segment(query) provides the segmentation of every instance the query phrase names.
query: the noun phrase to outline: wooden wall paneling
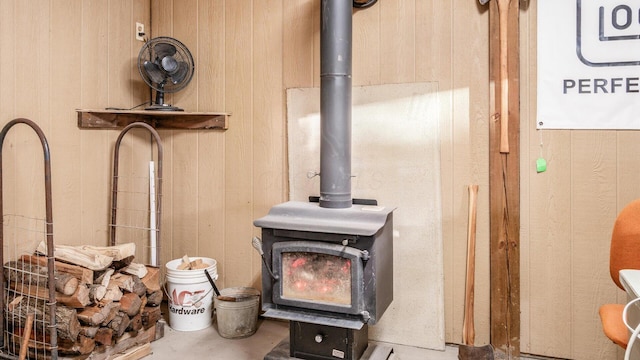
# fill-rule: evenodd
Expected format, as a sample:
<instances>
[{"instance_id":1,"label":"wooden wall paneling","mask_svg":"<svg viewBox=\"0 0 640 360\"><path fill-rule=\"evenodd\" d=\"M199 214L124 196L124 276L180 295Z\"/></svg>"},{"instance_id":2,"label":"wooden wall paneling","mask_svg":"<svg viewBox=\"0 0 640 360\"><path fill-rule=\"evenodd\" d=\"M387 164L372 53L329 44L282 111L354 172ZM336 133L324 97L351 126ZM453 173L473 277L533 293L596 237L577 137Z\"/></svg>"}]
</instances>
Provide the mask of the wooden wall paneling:
<instances>
[{"instance_id":1,"label":"wooden wall paneling","mask_svg":"<svg viewBox=\"0 0 640 360\"><path fill-rule=\"evenodd\" d=\"M640 153L640 134L636 131L618 131L616 134L616 153L615 157L616 161L616 197L617 201L616 208L616 217L624 207L634 200L640 198L640 181L638 181L638 174L640 174L640 158L634 155ZM600 304L611 303L625 304L627 301L627 293L616 287L612 281L608 287L608 292L600 297ZM609 344L605 349L612 352L611 347L613 347L617 353L617 358L623 358L624 350L617 346ZM608 268L600 269L600 270L607 273ZM610 232L613 228L613 222L610 226ZM628 155L635 154L632 156Z\"/></svg>"},{"instance_id":2,"label":"wooden wall paneling","mask_svg":"<svg viewBox=\"0 0 640 360\"><path fill-rule=\"evenodd\" d=\"M49 63L51 59L49 37L42 34L48 34L50 25L50 16L49 7L33 2L20 2L16 4L15 13L17 24L32 24L19 33L20 42L30 46L16 46L14 54L17 60L15 69L16 117L24 117L32 120L41 127L44 133L48 135L50 128L50 120L49 113L51 84ZM14 214L40 218L45 219L43 178L42 167L42 148L36 134L26 125L17 125L12 128L11 135L15 137L16 162L21 164L15 168L16 180L15 186L16 200Z\"/></svg>"},{"instance_id":3,"label":"wooden wall paneling","mask_svg":"<svg viewBox=\"0 0 640 360\"><path fill-rule=\"evenodd\" d=\"M174 208L174 194L175 188L174 183L175 175L179 174L174 168L174 130L164 130L159 132L163 142L164 154L163 175L162 230L162 243L161 256L166 261L178 258L185 255L173 250L181 240L177 239L174 235L174 217L180 216ZM173 36L173 0L151 0L151 13L149 38L161 36ZM171 96L166 96L165 100L172 100Z\"/></svg>"},{"instance_id":4,"label":"wooden wall paneling","mask_svg":"<svg viewBox=\"0 0 640 360\"><path fill-rule=\"evenodd\" d=\"M616 184L618 204L617 203L618 212L622 210L627 204L640 197L640 183L638 180L638 174L640 174L640 158L637 156L628 156L631 154L640 154L640 133L636 131L619 131L617 134L617 151L616 158L617 180Z\"/></svg>"},{"instance_id":5,"label":"wooden wall paneling","mask_svg":"<svg viewBox=\"0 0 640 360\"><path fill-rule=\"evenodd\" d=\"M130 91L132 99L130 107L138 106L143 103L150 100L150 95L149 88L140 75L137 64L137 60L140 50L143 46L144 42L136 40L132 34L130 40L132 44L131 49L131 70ZM145 25L145 33L144 38L148 40L150 38L149 34L151 30L151 0L136 0L131 3L131 14L130 33L134 34L136 30L136 22L140 22ZM144 109L146 104L136 108L137 109Z\"/></svg>"},{"instance_id":6,"label":"wooden wall paneling","mask_svg":"<svg viewBox=\"0 0 640 360\"><path fill-rule=\"evenodd\" d=\"M320 88L320 69L321 71L320 61L321 53L320 55L321 21L321 0L315 0L311 20L307 19L307 23L312 24L313 33L313 46L312 48L313 54L312 58L313 62L313 86Z\"/></svg>"},{"instance_id":7,"label":"wooden wall paneling","mask_svg":"<svg viewBox=\"0 0 640 360\"><path fill-rule=\"evenodd\" d=\"M108 38L107 47L109 76L107 80L108 92L108 106L120 108L126 108L131 107L131 93L130 89L132 64L131 57L133 35L131 31L132 16L131 9L131 2L127 0L109 0L109 5L107 9L108 23ZM119 189L131 189L136 166L136 150L137 146L132 132L128 132L121 144L121 152L119 162L119 174L124 175L119 182ZM131 196L124 196L118 195L118 209L133 209L137 207ZM133 224L131 211L119 211L116 224ZM112 153L119 131L113 131L109 140L109 147ZM105 201L111 206L111 196ZM113 172L109 171L109 183ZM109 161L112 165L112 155ZM100 51L105 55L105 50ZM85 241L80 239L80 243Z\"/></svg>"},{"instance_id":8,"label":"wooden wall paneling","mask_svg":"<svg viewBox=\"0 0 640 360\"><path fill-rule=\"evenodd\" d=\"M415 2L415 55L416 81L420 82L433 81L438 81L439 89L446 95L451 86L450 79L452 72L452 40L454 24L460 22L465 23L467 19L458 20L452 15L457 8L454 1L444 2L436 0L424 0Z\"/></svg>"},{"instance_id":9,"label":"wooden wall paneling","mask_svg":"<svg viewBox=\"0 0 640 360\"><path fill-rule=\"evenodd\" d=\"M467 207L462 203L461 194L456 190L459 202L454 202L454 184L453 158L458 154L453 145L453 93L452 70L453 54L452 39L455 20L452 9L459 9L455 2L446 2L434 0L416 2L415 60L416 74L416 81L437 81L440 124L440 158L442 210L443 259L445 279L444 285L445 323L445 341L449 343L461 343L461 337L463 293L459 292L464 288L464 270L459 267L460 252L459 240L454 245L454 231L465 226L456 225L454 212L458 213Z\"/></svg>"},{"instance_id":10,"label":"wooden wall paneling","mask_svg":"<svg viewBox=\"0 0 640 360\"><path fill-rule=\"evenodd\" d=\"M110 190L111 164L114 135L106 131L80 131L76 128L71 134L78 136L80 141L80 151L79 158L80 168L77 174L80 181L79 191L80 195L79 206L81 210L79 237L84 242L90 241L96 244L106 244L109 232L110 206L111 194ZM104 16L108 11L108 1L86 1L82 3L80 45L79 54L81 62L79 69L81 75L79 82L81 91L78 105L74 103L73 108L103 108L109 106L109 89L108 85L109 71L107 53L109 37L108 17Z\"/></svg>"},{"instance_id":11,"label":"wooden wall paneling","mask_svg":"<svg viewBox=\"0 0 640 360\"><path fill-rule=\"evenodd\" d=\"M201 20L199 14L198 0L181 0L173 3L174 8L173 11L174 20L173 29L173 37L177 39L185 45L190 51L195 60L197 67L199 63L199 53L198 32L199 24ZM185 111L196 111L198 108L198 103L199 97L197 92L198 88L197 84L200 80L200 74L196 70L189 85L177 92L173 93L173 103L185 109Z\"/></svg>"},{"instance_id":12,"label":"wooden wall paneling","mask_svg":"<svg viewBox=\"0 0 640 360\"><path fill-rule=\"evenodd\" d=\"M16 9L15 2L11 1L0 1L0 78L5 79L0 87L0 123L3 127L7 122L16 117L16 68L17 64L16 51L16 47L19 42L16 36L17 30L15 13ZM15 158L15 143L13 138L6 138L3 147L3 186L7 189L13 189L15 186L15 167L16 163ZM3 199L4 211L15 208L15 200L16 196L14 191L3 191Z\"/></svg>"},{"instance_id":13,"label":"wooden wall paneling","mask_svg":"<svg viewBox=\"0 0 640 360\"><path fill-rule=\"evenodd\" d=\"M50 80L52 87L49 96L50 100L50 112L51 126L44 130L49 142L52 154L52 178L53 192L58 195L53 204L56 234L58 238L80 241L85 241L79 236L81 224L78 220L82 213L81 208L75 204L80 203L80 188L81 180L78 176L81 166L81 146L80 137L68 135L78 133L76 123L65 120L73 117L75 108L80 104L81 90L79 86L81 75L81 46L82 21L68 21L69 17L77 19L82 19L82 3L74 0L66 0L51 7L51 23L49 35L51 46L51 60L55 66L51 67Z\"/></svg>"},{"instance_id":14,"label":"wooden wall paneling","mask_svg":"<svg viewBox=\"0 0 640 360\"><path fill-rule=\"evenodd\" d=\"M174 245L173 252L174 258L179 258L186 254L190 256L199 256L198 224L199 220L198 173L198 155L199 139L198 132L186 131L174 131L173 136L173 205L174 209L173 226ZM197 29L199 21L197 0L173 1L173 29L172 36L182 42L191 52L197 67L199 50ZM187 111L197 110L198 102L197 85L201 76L196 72L190 84L182 90L173 94L172 101L174 106L179 106Z\"/></svg>"},{"instance_id":15,"label":"wooden wall paneling","mask_svg":"<svg viewBox=\"0 0 640 360\"><path fill-rule=\"evenodd\" d=\"M319 0L295 0L291 1L283 1L283 17L282 21L284 25L283 36L283 68L287 70L283 74L284 89L290 88L309 87L313 85L314 81L314 70L315 56L320 56L314 50L314 42L315 34L320 30L315 28L316 22L308 20L316 15L316 8L319 8Z\"/></svg>"},{"instance_id":16,"label":"wooden wall paneling","mask_svg":"<svg viewBox=\"0 0 640 360\"><path fill-rule=\"evenodd\" d=\"M145 129L133 129L126 134L126 144L130 146L130 154L131 164L129 173L120 173L130 178L132 192L118 198L130 202L130 208L136 210L130 212L125 222L117 224L133 226L121 239L117 239L117 243L132 242L136 243L136 260L145 264L151 264L150 236L148 231L141 229L150 227L149 198L149 161L154 160L155 154L151 139L151 134ZM145 22L145 14L148 14L149 8L148 2L144 0L128 1L127 7L121 10L128 23L120 25L128 35L123 36L123 47L129 49L129 53L124 62L126 67L122 71L123 77L127 77L129 99L126 108L130 108L138 105L148 97L148 87L141 78L137 66L137 59L143 43L134 39L135 23L139 21Z\"/></svg>"},{"instance_id":17,"label":"wooden wall paneling","mask_svg":"<svg viewBox=\"0 0 640 360\"><path fill-rule=\"evenodd\" d=\"M522 338L521 352L568 358L571 354L572 283L569 275L573 266L572 253L572 223L567 214L571 201L571 155L566 149L566 144L570 143L570 135L568 131L543 133L544 150L549 170L538 174L535 169L535 161L539 155L539 134L535 129L535 123L529 121L527 125L529 136L529 147L521 147L529 161L522 168L523 182L528 188L523 188L522 207L528 209L522 216L521 247L522 270L521 283L522 304L521 329Z\"/></svg>"},{"instance_id":18,"label":"wooden wall paneling","mask_svg":"<svg viewBox=\"0 0 640 360\"><path fill-rule=\"evenodd\" d=\"M490 197L490 244L491 249L490 262L491 286L491 343L498 352L510 357L520 355L520 181L520 159L519 124L520 126L519 92L519 1L510 1L508 13L508 48L509 102L508 117L500 113L500 89L499 18L497 2L490 2L490 37L489 41L491 58L490 75L494 85L490 114L496 114L490 123L489 143ZM500 153L500 121L508 121L509 127L508 135L509 153Z\"/></svg>"},{"instance_id":19,"label":"wooden wall paneling","mask_svg":"<svg viewBox=\"0 0 640 360\"><path fill-rule=\"evenodd\" d=\"M151 0L151 33L149 34L150 38L162 36L171 36L173 28L173 12L174 8L173 6L174 0Z\"/></svg>"},{"instance_id":20,"label":"wooden wall paneling","mask_svg":"<svg viewBox=\"0 0 640 360\"><path fill-rule=\"evenodd\" d=\"M13 91L15 86L16 46L17 41L16 34L17 29L15 15L15 2L11 1L2 1L0 4L0 50L0 75L4 79L3 84L0 88L0 108L4 118L0 119L3 123L11 119L7 118L13 116L15 109L15 91Z\"/></svg>"},{"instance_id":21,"label":"wooden wall paneling","mask_svg":"<svg viewBox=\"0 0 640 360\"><path fill-rule=\"evenodd\" d=\"M199 253L203 256L211 257L221 262L225 247L224 217L225 199L224 193L225 181L224 172L225 164L224 145L225 134L217 131L199 131L198 164L198 212L199 220L198 225ZM197 89L199 111L225 111L225 66L224 47L225 41L224 0L199 0L198 5L198 62L195 69L198 74ZM233 124L233 116L230 123Z\"/></svg>"},{"instance_id":22,"label":"wooden wall paneling","mask_svg":"<svg viewBox=\"0 0 640 360\"><path fill-rule=\"evenodd\" d=\"M272 205L286 201L286 154L285 150L286 132L285 92L283 88L283 35L284 21L276 21L272 19L283 19L283 5L281 0L254 1L253 16L253 92L253 129L252 133L253 155L253 218L264 216ZM248 246L253 260L251 269L252 287L261 288L261 258L250 246L250 238L239 240L239 245ZM252 234L259 235L259 229L255 229Z\"/></svg>"},{"instance_id":23,"label":"wooden wall paneling","mask_svg":"<svg viewBox=\"0 0 640 360\"><path fill-rule=\"evenodd\" d=\"M381 46L380 39L381 35L380 10L381 6L371 6L373 7L362 9L354 9L353 13L352 48L352 86L360 86L375 85L381 83L380 65L381 53Z\"/></svg>"},{"instance_id":24,"label":"wooden wall paneling","mask_svg":"<svg viewBox=\"0 0 640 360\"><path fill-rule=\"evenodd\" d=\"M447 43L450 47L449 78L443 77L443 85L439 90L446 102L441 107L449 117L441 120L443 127L443 156L451 157L449 162L442 160L449 172L443 172L442 193L449 201L443 201L443 206L449 214L450 223L445 225L450 229L443 241L449 246L445 278L449 278L449 297L447 302L449 314L447 326L451 341L460 342L463 322L468 213L468 186L472 183L479 185L476 256L475 295L474 299L476 344L485 344L489 342L489 303L490 285L488 273L489 263L489 248L487 200L489 196L488 177L488 154L489 92L487 34L488 24L486 11L475 3L459 1L451 4L450 29L442 29L442 34L450 33Z\"/></svg>"},{"instance_id":25,"label":"wooden wall paneling","mask_svg":"<svg viewBox=\"0 0 640 360\"><path fill-rule=\"evenodd\" d=\"M149 35L149 39L162 36L174 36L173 31L175 21L174 16L174 0L151 0L151 32ZM165 102L172 104L174 100L172 92L165 95ZM155 98L155 92L153 92L152 102ZM188 19L188 21L192 21L192 19ZM169 134L173 134L173 132L169 132Z\"/></svg>"},{"instance_id":26,"label":"wooden wall paneling","mask_svg":"<svg viewBox=\"0 0 640 360\"><path fill-rule=\"evenodd\" d=\"M616 136L614 131L573 131L571 138L571 146L572 194L570 214L572 223L572 258L571 281L572 289L571 300L572 330L571 334L572 352L571 357L578 359L592 359L603 358L594 350L603 349L616 350L602 333L596 309L601 305L600 299L610 288L611 280L608 271L610 238L612 226L617 215L616 190L611 184L616 184Z\"/></svg>"},{"instance_id":27,"label":"wooden wall paneling","mask_svg":"<svg viewBox=\"0 0 640 360\"><path fill-rule=\"evenodd\" d=\"M110 106L127 108L131 101L130 78L132 62L131 61L132 38L131 27L132 20L130 0L109 0L109 5L107 15L109 18L108 27L109 25L109 39L107 51L109 61L108 65L110 75L108 81L109 92L108 97Z\"/></svg>"},{"instance_id":28,"label":"wooden wall paneling","mask_svg":"<svg viewBox=\"0 0 640 360\"><path fill-rule=\"evenodd\" d=\"M415 82L415 52L416 44L414 43L415 35L415 0L388 0L375 5L381 7L380 12L381 32L380 41L381 55L380 59L381 69L381 79L382 83L392 83Z\"/></svg>"},{"instance_id":29,"label":"wooden wall paneling","mask_svg":"<svg viewBox=\"0 0 640 360\"><path fill-rule=\"evenodd\" d=\"M222 279L226 287L252 283L253 278L251 274L253 250L250 243L253 232L253 208L254 201L252 193L253 187L253 143L253 125L252 127L254 89L253 76L253 3L228 1L225 4L225 47L226 109L234 114L234 125L226 131L225 154L225 179L226 187L225 200L226 210L225 219L226 249L225 249Z\"/></svg>"}]
</instances>

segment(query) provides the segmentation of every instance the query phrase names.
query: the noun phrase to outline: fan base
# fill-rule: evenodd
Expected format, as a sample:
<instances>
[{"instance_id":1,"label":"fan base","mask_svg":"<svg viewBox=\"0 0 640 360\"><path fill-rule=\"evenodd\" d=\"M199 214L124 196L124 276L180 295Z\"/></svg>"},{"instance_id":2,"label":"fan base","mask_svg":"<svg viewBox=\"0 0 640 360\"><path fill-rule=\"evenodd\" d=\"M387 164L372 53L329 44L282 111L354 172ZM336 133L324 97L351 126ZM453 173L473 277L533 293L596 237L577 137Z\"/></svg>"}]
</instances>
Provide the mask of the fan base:
<instances>
[{"instance_id":1,"label":"fan base","mask_svg":"<svg viewBox=\"0 0 640 360\"><path fill-rule=\"evenodd\" d=\"M155 104L145 108L145 110L154 111L185 111L181 108L177 107L167 104Z\"/></svg>"}]
</instances>

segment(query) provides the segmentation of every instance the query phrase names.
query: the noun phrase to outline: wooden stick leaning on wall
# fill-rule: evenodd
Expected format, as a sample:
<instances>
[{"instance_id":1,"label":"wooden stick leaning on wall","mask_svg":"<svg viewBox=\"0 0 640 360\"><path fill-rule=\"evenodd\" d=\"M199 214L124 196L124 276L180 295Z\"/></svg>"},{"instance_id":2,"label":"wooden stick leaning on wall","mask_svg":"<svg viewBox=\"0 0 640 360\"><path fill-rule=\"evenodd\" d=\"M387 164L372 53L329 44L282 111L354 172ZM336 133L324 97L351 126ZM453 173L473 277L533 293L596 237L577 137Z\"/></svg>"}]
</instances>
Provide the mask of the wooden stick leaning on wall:
<instances>
[{"instance_id":1,"label":"wooden stick leaning on wall","mask_svg":"<svg viewBox=\"0 0 640 360\"><path fill-rule=\"evenodd\" d=\"M506 86L490 86L492 91L490 104L492 117L489 134L489 184L490 218L490 258L491 288L490 311L491 343L494 347L497 357L518 358L520 351L520 243L519 235L520 219L520 151L519 132L520 128L519 93L519 20L520 2L511 0L507 12L507 69L508 77ZM500 38L500 13L496 1L492 1L489 8L490 34L490 80L492 84L499 84L501 79ZM503 121L508 123L508 132L509 152L501 152ZM501 108L503 95L494 92L507 90L508 108L506 118L496 110Z\"/></svg>"}]
</instances>

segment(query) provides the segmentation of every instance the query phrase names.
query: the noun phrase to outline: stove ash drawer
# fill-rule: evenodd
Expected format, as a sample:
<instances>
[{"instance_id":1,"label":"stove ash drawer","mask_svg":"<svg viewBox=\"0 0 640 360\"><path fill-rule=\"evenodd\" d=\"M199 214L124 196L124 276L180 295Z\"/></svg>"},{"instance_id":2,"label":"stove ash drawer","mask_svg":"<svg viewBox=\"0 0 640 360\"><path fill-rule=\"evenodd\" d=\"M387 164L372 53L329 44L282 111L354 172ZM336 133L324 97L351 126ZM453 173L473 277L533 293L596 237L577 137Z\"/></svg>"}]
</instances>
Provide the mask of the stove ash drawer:
<instances>
[{"instance_id":1,"label":"stove ash drawer","mask_svg":"<svg viewBox=\"0 0 640 360\"><path fill-rule=\"evenodd\" d=\"M330 326L305 323L301 322L290 322L290 354L292 357L312 360L337 359L359 359L366 349L368 345L368 327L364 326L361 330L356 330Z\"/></svg>"}]
</instances>

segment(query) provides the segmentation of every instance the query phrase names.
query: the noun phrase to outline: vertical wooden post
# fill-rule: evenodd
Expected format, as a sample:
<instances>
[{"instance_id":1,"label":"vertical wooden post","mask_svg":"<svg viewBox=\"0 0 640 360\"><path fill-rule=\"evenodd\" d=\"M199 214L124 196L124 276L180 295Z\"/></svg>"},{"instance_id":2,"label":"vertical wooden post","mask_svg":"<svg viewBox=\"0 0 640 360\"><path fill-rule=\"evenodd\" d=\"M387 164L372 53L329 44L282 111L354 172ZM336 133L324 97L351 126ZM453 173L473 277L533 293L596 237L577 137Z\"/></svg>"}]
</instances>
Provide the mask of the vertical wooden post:
<instances>
[{"instance_id":1,"label":"vertical wooden post","mask_svg":"<svg viewBox=\"0 0 640 360\"><path fill-rule=\"evenodd\" d=\"M495 349L497 358L518 358L520 353L520 246L519 242L520 214L520 200L519 159L520 155L519 128L520 119L519 110L519 0L511 0L508 14L508 29L507 33L508 63L509 115L504 117L500 112L501 87L500 80L499 12L496 0L490 2L490 69L491 115L489 141L490 193L490 244L491 298L490 302L491 318L491 343ZM509 153L500 153L501 121L508 121Z\"/></svg>"}]
</instances>

